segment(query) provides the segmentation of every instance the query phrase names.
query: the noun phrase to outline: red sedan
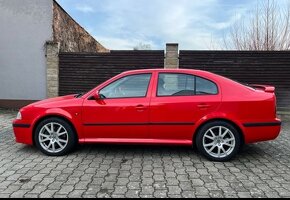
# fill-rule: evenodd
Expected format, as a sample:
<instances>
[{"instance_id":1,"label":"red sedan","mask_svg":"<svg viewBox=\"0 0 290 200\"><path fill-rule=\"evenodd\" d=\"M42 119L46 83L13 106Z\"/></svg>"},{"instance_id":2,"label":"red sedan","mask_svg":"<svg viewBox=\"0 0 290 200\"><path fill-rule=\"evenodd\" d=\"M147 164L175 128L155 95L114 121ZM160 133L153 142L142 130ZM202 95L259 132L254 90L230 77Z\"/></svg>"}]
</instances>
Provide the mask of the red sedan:
<instances>
[{"instance_id":1,"label":"red sedan","mask_svg":"<svg viewBox=\"0 0 290 200\"><path fill-rule=\"evenodd\" d=\"M68 153L79 143L137 144L180 145L196 146L200 153L209 159L215 161L227 161L235 155L243 144L253 143L262 141L273 140L280 134L281 122L276 116L276 100L274 87L261 85L245 85L215 74L203 71L178 69L172 70L161 69L155 70L147 70L129 71L116 76L83 95L72 95L45 100L27 106L21 109L13 123L16 142L37 146L44 153L51 156L60 156Z\"/></svg>"}]
</instances>

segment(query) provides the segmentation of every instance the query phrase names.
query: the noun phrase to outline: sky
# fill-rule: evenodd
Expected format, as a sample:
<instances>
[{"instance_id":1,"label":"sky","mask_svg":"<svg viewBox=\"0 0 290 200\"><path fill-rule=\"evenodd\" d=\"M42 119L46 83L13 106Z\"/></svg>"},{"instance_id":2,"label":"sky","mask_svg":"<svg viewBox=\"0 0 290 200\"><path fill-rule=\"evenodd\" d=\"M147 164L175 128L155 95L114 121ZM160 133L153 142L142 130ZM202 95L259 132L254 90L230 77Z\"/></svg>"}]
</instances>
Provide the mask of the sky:
<instances>
[{"instance_id":1,"label":"sky","mask_svg":"<svg viewBox=\"0 0 290 200\"><path fill-rule=\"evenodd\" d=\"M165 48L166 43L179 43L179 49L184 50L196 50L223 49L223 38L226 38L231 27L238 21L246 17L256 5L256 0L56 0L82 27L83 27L98 41L107 48L113 50L131 50L140 44L150 45L151 49L156 50L161 50ZM280 4L290 1L290 0L276 0Z\"/></svg>"}]
</instances>

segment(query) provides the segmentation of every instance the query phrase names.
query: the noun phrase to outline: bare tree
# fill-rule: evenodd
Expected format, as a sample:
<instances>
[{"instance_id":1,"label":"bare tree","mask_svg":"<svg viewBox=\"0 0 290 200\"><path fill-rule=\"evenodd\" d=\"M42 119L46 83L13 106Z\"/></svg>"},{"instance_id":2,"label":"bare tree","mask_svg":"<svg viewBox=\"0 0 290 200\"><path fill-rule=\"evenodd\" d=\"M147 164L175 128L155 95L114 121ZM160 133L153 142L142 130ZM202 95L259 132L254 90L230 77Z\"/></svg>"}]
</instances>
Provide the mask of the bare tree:
<instances>
[{"instance_id":1,"label":"bare tree","mask_svg":"<svg viewBox=\"0 0 290 200\"><path fill-rule=\"evenodd\" d=\"M140 43L133 48L133 50L151 50L151 45L149 44L145 44L140 42Z\"/></svg>"},{"instance_id":2,"label":"bare tree","mask_svg":"<svg viewBox=\"0 0 290 200\"><path fill-rule=\"evenodd\" d=\"M282 8L277 5L276 1L272 0L263 0L258 2L256 7L247 19L243 19L234 24L230 31L228 35L224 37L223 41L225 49L248 50L265 50L269 51L278 50L290 50L290 3L287 8Z\"/></svg>"}]
</instances>

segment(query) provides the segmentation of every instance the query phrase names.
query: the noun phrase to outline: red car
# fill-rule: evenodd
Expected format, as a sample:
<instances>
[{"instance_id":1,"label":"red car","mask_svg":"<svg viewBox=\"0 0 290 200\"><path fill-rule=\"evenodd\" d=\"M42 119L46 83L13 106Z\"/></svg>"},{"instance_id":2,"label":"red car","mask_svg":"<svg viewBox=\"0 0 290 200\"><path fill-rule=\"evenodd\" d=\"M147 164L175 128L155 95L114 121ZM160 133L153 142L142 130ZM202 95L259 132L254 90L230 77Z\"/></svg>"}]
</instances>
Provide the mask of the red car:
<instances>
[{"instance_id":1,"label":"red car","mask_svg":"<svg viewBox=\"0 0 290 200\"><path fill-rule=\"evenodd\" d=\"M37 146L43 153L52 156L60 156L68 153L79 143L137 144L180 145L196 146L200 153L209 159L215 161L227 161L235 155L243 144L252 143L274 139L280 134L281 122L276 116L276 105L275 88L270 86L256 85L245 85L215 74L204 71L179 69L169 70L159 69L149 70L128 71L116 76L83 95L72 95L45 100L29 105L21 109L13 124L16 142Z\"/></svg>"}]
</instances>

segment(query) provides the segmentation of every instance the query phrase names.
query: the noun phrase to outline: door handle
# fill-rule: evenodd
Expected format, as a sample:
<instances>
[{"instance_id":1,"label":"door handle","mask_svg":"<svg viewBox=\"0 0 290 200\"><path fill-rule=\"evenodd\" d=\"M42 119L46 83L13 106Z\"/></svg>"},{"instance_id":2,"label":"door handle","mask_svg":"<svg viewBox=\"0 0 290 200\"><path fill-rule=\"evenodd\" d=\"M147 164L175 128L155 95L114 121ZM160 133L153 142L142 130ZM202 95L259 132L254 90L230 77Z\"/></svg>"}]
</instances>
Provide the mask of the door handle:
<instances>
[{"instance_id":1,"label":"door handle","mask_svg":"<svg viewBox=\"0 0 290 200\"><path fill-rule=\"evenodd\" d=\"M199 108L202 109L210 108L211 106L207 104L200 104L196 106Z\"/></svg>"},{"instance_id":2,"label":"door handle","mask_svg":"<svg viewBox=\"0 0 290 200\"><path fill-rule=\"evenodd\" d=\"M147 108L143 105L137 105L136 108L138 111L142 111L146 109Z\"/></svg>"}]
</instances>

